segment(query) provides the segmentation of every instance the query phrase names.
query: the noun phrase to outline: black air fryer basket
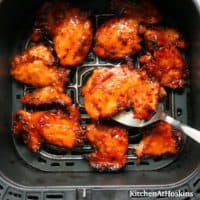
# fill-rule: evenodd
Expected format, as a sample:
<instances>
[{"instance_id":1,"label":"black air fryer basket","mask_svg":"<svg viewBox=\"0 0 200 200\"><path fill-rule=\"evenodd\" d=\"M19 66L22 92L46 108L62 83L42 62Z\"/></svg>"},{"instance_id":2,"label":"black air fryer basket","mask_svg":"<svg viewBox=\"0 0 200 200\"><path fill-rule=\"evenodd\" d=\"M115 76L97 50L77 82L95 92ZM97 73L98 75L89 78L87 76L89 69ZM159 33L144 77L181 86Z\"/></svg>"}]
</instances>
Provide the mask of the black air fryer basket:
<instances>
[{"instance_id":1,"label":"black air fryer basket","mask_svg":"<svg viewBox=\"0 0 200 200\"><path fill-rule=\"evenodd\" d=\"M22 108L19 99L26 93L34 89L23 85L13 81L9 74L10 64L11 57L17 52L21 51L30 45L30 41L27 39L34 21L35 12L43 1L37 0L17 0L13 1L9 0L0 0L0 22L1 26L0 35L0 121L0 145L1 149L0 154L0 199L5 200L19 200L23 199L32 200L62 200L67 199L71 200L75 199L79 200L83 199L92 200L118 200L137 199L130 195L132 191L176 191L193 192L194 197L181 197L177 199L186 200L193 199L200 200L200 158L199 154L200 150L200 146L189 138L185 138L182 154L175 157L160 158L144 160L138 165L134 162L137 158L132 154L132 150L140 135L132 134L129 135L129 141L128 162L124 170L113 173L100 173L93 170L83 158L82 154L86 154L91 151L91 147L87 144L81 149L76 149L69 153L63 149L48 145L44 145L39 153L33 153L28 150L21 140L12 137L12 116L14 112ZM200 130L200 1L196 0L168 0L162 1L157 0L156 2L166 14L167 18L171 24L178 27L187 39L190 45L185 55L189 63L190 78L187 89L171 92L166 102L165 107L166 111L175 118ZM81 88L96 66L103 66L110 67L110 63L97 57L91 52L88 56L84 64L73 70L70 77L70 83L66 89L67 93L71 96L75 103L79 105L83 124L88 124L88 116L84 110L83 99L80 94ZM75 2L81 6L90 7L95 13L93 19L94 25L96 28L99 24L113 16L113 14L106 11L108 6L108 1L104 0L86 1ZM142 197L139 199L155 199ZM169 197L163 198L161 199L170 199Z\"/></svg>"}]
</instances>

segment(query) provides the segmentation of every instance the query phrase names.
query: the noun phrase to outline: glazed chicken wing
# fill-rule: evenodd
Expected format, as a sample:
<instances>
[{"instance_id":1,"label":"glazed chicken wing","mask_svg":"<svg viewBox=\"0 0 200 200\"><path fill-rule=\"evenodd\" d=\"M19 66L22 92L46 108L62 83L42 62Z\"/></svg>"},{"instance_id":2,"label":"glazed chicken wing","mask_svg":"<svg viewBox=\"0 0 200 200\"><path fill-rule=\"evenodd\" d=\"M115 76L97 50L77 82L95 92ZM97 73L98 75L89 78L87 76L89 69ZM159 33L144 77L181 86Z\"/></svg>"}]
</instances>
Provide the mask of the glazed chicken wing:
<instances>
[{"instance_id":1,"label":"glazed chicken wing","mask_svg":"<svg viewBox=\"0 0 200 200\"><path fill-rule=\"evenodd\" d=\"M45 111L29 112L21 110L16 113L14 117L13 130L14 135L22 136L24 141L31 150L35 152L39 150L42 143L44 141L51 144L69 149L72 149L73 147L82 145L84 137L81 128L79 121L80 116L79 115L79 111L73 105L69 109L69 115L61 111Z\"/></svg>"},{"instance_id":2,"label":"glazed chicken wing","mask_svg":"<svg viewBox=\"0 0 200 200\"><path fill-rule=\"evenodd\" d=\"M131 2L128 0L112 0L111 5L111 9L116 11L123 15L124 16L128 16L138 21L138 23L147 25L151 25L159 23L162 19L163 18L160 11L157 7L157 6L150 2L152 1L148 0L140 0L135 3Z\"/></svg>"},{"instance_id":3,"label":"glazed chicken wing","mask_svg":"<svg viewBox=\"0 0 200 200\"><path fill-rule=\"evenodd\" d=\"M141 141L135 148L136 156L137 154L138 158L142 158L152 156L161 156L169 154L172 155L179 153L181 149L181 145L183 142L183 133L179 131L174 129L171 125L165 122L158 122L147 128L144 131L143 139Z\"/></svg>"},{"instance_id":4,"label":"glazed chicken wing","mask_svg":"<svg viewBox=\"0 0 200 200\"><path fill-rule=\"evenodd\" d=\"M114 126L98 125L92 124L87 126L87 137L90 142L91 142L95 149L95 151L88 156L88 159L91 166L101 171L109 171L118 170L122 168L126 163L127 159L126 155L128 148L128 138L126 130L120 127Z\"/></svg>"},{"instance_id":5,"label":"glazed chicken wing","mask_svg":"<svg viewBox=\"0 0 200 200\"><path fill-rule=\"evenodd\" d=\"M186 48L187 44L180 33L176 30L172 28L166 28L158 27L160 28L147 29L144 34L145 41L149 50L156 50L160 48L161 47L172 46L177 47L182 49Z\"/></svg>"},{"instance_id":6,"label":"glazed chicken wing","mask_svg":"<svg viewBox=\"0 0 200 200\"><path fill-rule=\"evenodd\" d=\"M36 127L39 121L39 117L40 118L44 112L37 112L33 113L27 112L23 110L20 110L14 114L13 121L13 125L12 130L13 128L13 134L19 137L22 137L24 142L28 147L30 149L35 152L38 151L41 145L42 141L42 137L37 128L38 127Z\"/></svg>"},{"instance_id":7,"label":"glazed chicken wing","mask_svg":"<svg viewBox=\"0 0 200 200\"><path fill-rule=\"evenodd\" d=\"M160 97L161 91L160 84L156 81L150 80L145 71L139 69L134 69L126 65L115 67L110 69L108 68L99 68L95 69L92 75L87 82L83 88L82 93L84 97L85 105L85 109L92 119L96 120L104 118L108 118L113 116L122 110L126 108L132 108L134 112L135 117L139 119L149 119L152 115L156 109Z\"/></svg>"},{"instance_id":8,"label":"glazed chicken wing","mask_svg":"<svg viewBox=\"0 0 200 200\"><path fill-rule=\"evenodd\" d=\"M58 3L50 2L46 2L40 10L36 19L36 20L33 32L31 36L31 40L38 41L44 35L49 34L53 41L55 50L62 66L75 66L82 63L87 55L91 46L93 33L91 20L89 18L89 14L86 12L79 10L81 9L71 7L64 2L56 2Z\"/></svg>"},{"instance_id":9,"label":"glazed chicken wing","mask_svg":"<svg viewBox=\"0 0 200 200\"><path fill-rule=\"evenodd\" d=\"M26 50L21 54L15 56L12 61L12 66L10 72L10 73L16 80L26 84L38 87L53 86L59 87L62 88L65 83L66 83L68 78L69 70L61 68L57 68L53 65L55 65L55 61L53 56L50 50L45 46L41 44L34 46Z\"/></svg>"},{"instance_id":10,"label":"glazed chicken wing","mask_svg":"<svg viewBox=\"0 0 200 200\"><path fill-rule=\"evenodd\" d=\"M159 49L155 51L153 57L150 53L146 54L148 55L142 56L139 61L145 65L143 66L151 75L156 77L160 82L162 86L168 87L174 89L184 87L186 81L185 81L187 74L186 68L187 64L185 60L180 52L176 47L170 46L168 47L162 47Z\"/></svg>"},{"instance_id":11,"label":"glazed chicken wing","mask_svg":"<svg viewBox=\"0 0 200 200\"><path fill-rule=\"evenodd\" d=\"M31 93L28 93L21 99L21 103L35 106L56 104L60 104L66 107L72 104L72 101L70 97L62 91L61 91L56 88L49 86L48 87L40 88L35 90Z\"/></svg>"},{"instance_id":12,"label":"glazed chicken wing","mask_svg":"<svg viewBox=\"0 0 200 200\"><path fill-rule=\"evenodd\" d=\"M130 56L137 52L141 50L141 48L142 48L140 43L141 39L138 34L139 28L137 21L127 17L123 17L125 18L113 18L101 25L97 30L95 37L95 43L94 50L95 54L99 56L104 58L115 59L122 59L126 57Z\"/></svg>"}]
</instances>

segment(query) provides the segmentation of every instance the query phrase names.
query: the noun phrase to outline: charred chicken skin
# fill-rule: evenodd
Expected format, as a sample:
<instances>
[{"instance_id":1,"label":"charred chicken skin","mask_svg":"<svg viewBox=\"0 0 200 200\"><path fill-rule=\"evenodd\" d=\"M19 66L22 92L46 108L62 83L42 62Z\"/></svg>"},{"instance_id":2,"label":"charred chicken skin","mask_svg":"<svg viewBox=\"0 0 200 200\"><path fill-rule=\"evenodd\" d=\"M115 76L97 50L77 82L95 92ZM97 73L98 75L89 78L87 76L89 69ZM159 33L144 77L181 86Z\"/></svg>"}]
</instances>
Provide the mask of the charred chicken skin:
<instances>
[{"instance_id":1,"label":"charred chicken skin","mask_svg":"<svg viewBox=\"0 0 200 200\"><path fill-rule=\"evenodd\" d=\"M118 170L122 168L126 164L127 160L126 154L128 149L128 138L126 130L120 127L114 126L98 125L92 124L87 126L87 137L90 142L91 142L95 149L94 153L89 154L88 158L90 165L100 171L109 171Z\"/></svg>"},{"instance_id":2,"label":"charred chicken skin","mask_svg":"<svg viewBox=\"0 0 200 200\"><path fill-rule=\"evenodd\" d=\"M37 45L29 48L22 53L15 56L12 61L12 66L10 72L10 73L13 77L15 79L20 82L30 85L38 87L53 86L60 88L62 88L65 83L67 82L67 78L69 73L69 70L55 67L55 60L49 48L41 44Z\"/></svg>"},{"instance_id":3,"label":"charred chicken skin","mask_svg":"<svg viewBox=\"0 0 200 200\"><path fill-rule=\"evenodd\" d=\"M62 66L75 66L82 63L89 52L92 41L93 33L92 25L88 12L82 11L78 8L71 7L64 2L55 2L57 3L49 2L45 3L40 10L37 16L33 32L30 38L34 41L39 41L45 34L49 34L53 41L55 50Z\"/></svg>"},{"instance_id":4,"label":"charred chicken skin","mask_svg":"<svg viewBox=\"0 0 200 200\"><path fill-rule=\"evenodd\" d=\"M174 89L183 87L186 83L187 69L186 70L187 64L185 60L180 52L176 47L170 46L168 47L162 47L155 51L154 52L153 56L149 53L148 53L140 58L140 62L144 64L144 66L143 66L149 73L150 74L155 77L159 80L162 86L168 87Z\"/></svg>"},{"instance_id":5,"label":"charred chicken skin","mask_svg":"<svg viewBox=\"0 0 200 200\"><path fill-rule=\"evenodd\" d=\"M122 110L128 108L132 108L134 113L135 117L139 119L149 119L156 110L157 106L161 93L161 89L160 84L156 81L150 80L146 72L140 69L134 69L126 65L115 67L110 69L108 68L98 68L94 70L92 76L88 79L87 83L83 86L82 93L84 97L85 105L86 110L92 119L97 120L104 118L108 118L113 116Z\"/></svg>"},{"instance_id":6,"label":"charred chicken skin","mask_svg":"<svg viewBox=\"0 0 200 200\"><path fill-rule=\"evenodd\" d=\"M179 153L181 150L181 145L183 142L183 133L175 129L169 124L161 121L154 124L153 125L146 128L145 129L143 134L143 138L139 144L135 147L135 151L138 158L142 158L151 156L155 156L172 155Z\"/></svg>"},{"instance_id":7,"label":"charred chicken skin","mask_svg":"<svg viewBox=\"0 0 200 200\"><path fill-rule=\"evenodd\" d=\"M37 106L44 105L60 104L66 107L72 104L72 101L70 97L62 91L59 90L59 89L49 86L48 87L40 88L35 90L31 93L27 93L21 100L21 103L29 105Z\"/></svg>"},{"instance_id":8,"label":"charred chicken skin","mask_svg":"<svg viewBox=\"0 0 200 200\"><path fill-rule=\"evenodd\" d=\"M172 46L183 49L187 47L187 44L180 33L176 30L172 28L170 28L156 27L158 28L148 29L144 32L144 38L148 48L149 51L157 50L161 47Z\"/></svg>"},{"instance_id":9,"label":"charred chicken skin","mask_svg":"<svg viewBox=\"0 0 200 200\"><path fill-rule=\"evenodd\" d=\"M17 136L22 136L25 143L27 144L28 148L35 152L39 150L43 141L57 146L66 148L71 149L77 146L82 146L84 138L79 121L80 116L78 111L76 107L72 106L69 109L69 114L62 111L46 111L28 112L23 110L19 110L14 116L13 133Z\"/></svg>"},{"instance_id":10,"label":"charred chicken skin","mask_svg":"<svg viewBox=\"0 0 200 200\"><path fill-rule=\"evenodd\" d=\"M122 13L122 16L128 16L136 20L139 24L150 25L156 24L162 21L162 16L159 9L153 4L152 4L150 0L140 0L134 4L128 0L122 0L124 1L118 0L112 0L111 5L111 9L116 11L118 12L119 10L121 15Z\"/></svg>"},{"instance_id":11,"label":"charred chicken skin","mask_svg":"<svg viewBox=\"0 0 200 200\"><path fill-rule=\"evenodd\" d=\"M130 56L141 50L141 39L138 34L139 28L137 21L134 20L128 17L125 17L121 18L113 18L109 20L100 26L97 30L95 37L95 43L94 50L95 54L99 56L104 58L115 59L122 59L126 57Z\"/></svg>"}]
</instances>

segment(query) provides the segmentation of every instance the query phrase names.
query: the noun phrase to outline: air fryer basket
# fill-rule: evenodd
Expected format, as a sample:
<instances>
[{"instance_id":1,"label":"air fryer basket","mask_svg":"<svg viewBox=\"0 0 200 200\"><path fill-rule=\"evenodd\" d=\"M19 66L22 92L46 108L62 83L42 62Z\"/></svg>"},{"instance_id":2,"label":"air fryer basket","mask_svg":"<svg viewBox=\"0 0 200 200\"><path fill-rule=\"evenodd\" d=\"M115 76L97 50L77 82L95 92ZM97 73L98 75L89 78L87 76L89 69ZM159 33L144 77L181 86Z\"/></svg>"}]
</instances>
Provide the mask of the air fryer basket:
<instances>
[{"instance_id":1,"label":"air fryer basket","mask_svg":"<svg viewBox=\"0 0 200 200\"><path fill-rule=\"evenodd\" d=\"M177 157L161 159L150 159L146 160L139 165L136 165L132 162L136 159L132 153L128 154L129 161L125 170L115 173L99 173L92 170L82 158L81 153L87 153L91 150L90 146L86 145L83 150L77 149L69 154L63 150L48 146L44 146L39 154L34 154L29 151L20 140L13 139L11 131L12 121L12 113L23 107L18 101L24 93L28 92L33 89L14 82L9 75L10 59L13 54L27 47L30 43L26 39L31 29L34 19L34 14L41 2L36 0L28 1L23 0L19 1L4 0L0 2L0 20L1 24L0 39L0 106L1 110L0 115L0 143L1 149L0 153L1 159L0 169L1 173L0 184L0 199L71 199L129 199L129 190L172 190L193 191L196 199L200 199L200 187L199 158L198 154L200 149L198 144L187 138L182 153ZM166 108L167 112L183 122L200 129L200 112L199 108L200 96L200 74L198 70L200 69L200 37L199 33L200 11L200 6L197 0L185 0L181 1L175 0L162 1L157 0L164 12L169 16L170 20L175 22L187 38L190 44L187 54L190 70L190 79L188 88L183 91L176 91L170 94L166 104ZM95 66L100 65L109 67L111 63L101 60L90 53L84 65L73 71L71 77L71 82L66 90L69 94L80 107L82 118L82 123L88 123L88 118L83 108L83 100L80 95L80 89L83 84L91 73ZM80 0L80 3L87 7L92 7L96 12L94 20L95 26L113 15L101 11L106 10L108 1L88 1L84 2ZM129 148L130 152L140 135L131 135Z\"/></svg>"}]
</instances>

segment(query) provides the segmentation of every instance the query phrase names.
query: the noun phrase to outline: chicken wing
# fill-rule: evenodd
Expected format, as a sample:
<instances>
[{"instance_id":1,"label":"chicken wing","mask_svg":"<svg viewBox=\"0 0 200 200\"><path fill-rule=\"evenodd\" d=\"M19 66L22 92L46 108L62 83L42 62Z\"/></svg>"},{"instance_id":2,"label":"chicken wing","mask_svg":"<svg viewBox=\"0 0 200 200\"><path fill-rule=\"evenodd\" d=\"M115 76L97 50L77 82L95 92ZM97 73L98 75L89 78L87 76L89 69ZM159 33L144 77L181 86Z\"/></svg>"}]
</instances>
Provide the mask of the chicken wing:
<instances>
[{"instance_id":1,"label":"chicken wing","mask_svg":"<svg viewBox=\"0 0 200 200\"><path fill-rule=\"evenodd\" d=\"M92 75L87 82L83 88L82 93L85 98L84 99L85 109L92 119L96 120L104 118L108 118L113 116L122 110L126 108L132 108L134 112L135 117L139 119L149 119L152 115L156 109L160 96L161 89L160 84L156 81L150 80L145 71L138 69L134 69L126 65L115 67L110 69L108 68L99 68L95 69Z\"/></svg>"},{"instance_id":2,"label":"chicken wing","mask_svg":"<svg viewBox=\"0 0 200 200\"><path fill-rule=\"evenodd\" d=\"M58 90L59 89L50 86L46 87L37 89L31 93L27 93L21 100L21 103L36 106L44 105L59 104L63 106L66 107L72 104L72 101L70 97L62 91Z\"/></svg>"},{"instance_id":3,"label":"chicken wing","mask_svg":"<svg viewBox=\"0 0 200 200\"><path fill-rule=\"evenodd\" d=\"M144 131L143 139L141 141L135 148L136 156L137 154L138 158L142 158L152 156L158 156L169 155L167 154L173 155L178 153L181 151L181 147L183 142L183 133L179 131L174 129L170 124L161 121L156 123L149 127L147 127Z\"/></svg>"},{"instance_id":4,"label":"chicken wing","mask_svg":"<svg viewBox=\"0 0 200 200\"><path fill-rule=\"evenodd\" d=\"M125 18L113 18L109 20L100 26L97 30L95 37L95 41L94 50L95 54L99 56L104 58L115 59L122 59L126 57L130 56L141 50L141 39L138 34L139 28L137 21L134 20L128 17L123 17Z\"/></svg>"},{"instance_id":5,"label":"chicken wing","mask_svg":"<svg viewBox=\"0 0 200 200\"><path fill-rule=\"evenodd\" d=\"M156 24L162 21L162 17L163 18L160 11L156 5L152 4L150 0L140 0L135 3L133 3L128 0L122 0L124 1L118 0L112 0L111 3L111 9L118 12L124 16L128 16L132 18L133 19L137 20L139 24L151 25Z\"/></svg>"},{"instance_id":6,"label":"chicken wing","mask_svg":"<svg viewBox=\"0 0 200 200\"><path fill-rule=\"evenodd\" d=\"M31 47L26 50L21 54L15 56L12 61L12 66L10 72L10 73L16 80L26 84L38 87L53 86L60 87L61 89L66 82L67 82L68 78L69 70L55 67L55 61L53 56L50 50L45 46L41 44Z\"/></svg>"},{"instance_id":7,"label":"chicken wing","mask_svg":"<svg viewBox=\"0 0 200 200\"><path fill-rule=\"evenodd\" d=\"M92 24L89 18L89 12L82 11L78 8L71 7L64 2L46 2L40 10L37 17L32 35L31 34L31 39L35 41L40 40L43 34L49 34L53 41L55 50L62 66L75 66L82 63L89 52L92 41L93 33Z\"/></svg>"},{"instance_id":8,"label":"chicken wing","mask_svg":"<svg viewBox=\"0 0 200 200\"><path fill-rule=\"evenodd\" d=\"M187 47L187 43L186 42L183 38L181 34L176 30L172 28L168 28L158 27L159 28L147 29L144 34L145 41L149 50L156 50L160 48L161 47L172 46L177 47L183 49Z\"/></svg>"},{"instance_id":9,"label":"chicken wing","mask_svg":"<svg viewBox=\"0 0 200 200\"><path fill-rule=\"evenodd\" d=\"M122 168L126 163L127 159L126 155L128 148L128 140L127 131L121 127L100 125L99 125L92 124L87 126L87 137L90 142L91 142L95 149L95 151L88 156L88 159L91 166L101 171L109 171L118 170Z\"/></svg>"},{"instance_id":10,"label":"chicken wing","mask_svg":"<svg viewBox=\"0 0 200 200\"><path fill-rule=\"evenodd\" d=\"M171 46L167 47L162 47L155 51L153 56L149 53L146 54L148 55L142 56L139 61L145 65L143 66L151 75L156 77L160 82L162 86L168 87L174 89L183 87L186 83L187 71L187 65L186 61L180 52L176 47Z\"/></svg>"},{"instance_id":11,"label":"chicken wing","mask_svg":"<svg viewBox=\"0 0 200 200\"><path fill-rule=\"evenodd\" d=\"M18 111L14 116L13 131L14 135L22 136L25 143L27 144L28 148L35 152L39 150L43 141L57 146L66 148L71 149L77 146L82 146L84 139L84 135L81 128L79 121L80 116L77 108L72 105L69 109L70 114L60 111L47 111L29 112L22 110Z\"/></svg>"}]
</instances>

